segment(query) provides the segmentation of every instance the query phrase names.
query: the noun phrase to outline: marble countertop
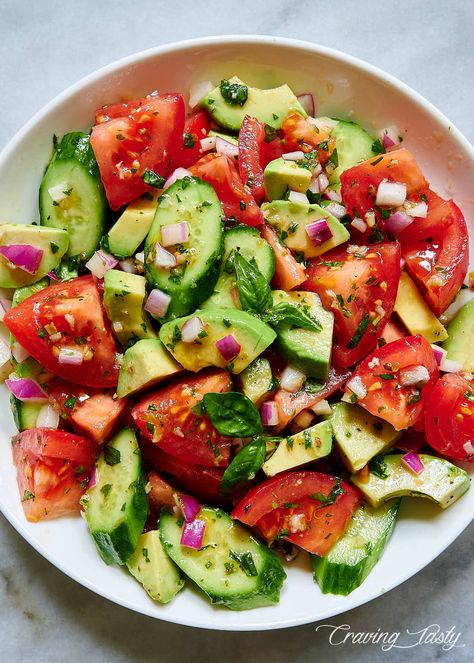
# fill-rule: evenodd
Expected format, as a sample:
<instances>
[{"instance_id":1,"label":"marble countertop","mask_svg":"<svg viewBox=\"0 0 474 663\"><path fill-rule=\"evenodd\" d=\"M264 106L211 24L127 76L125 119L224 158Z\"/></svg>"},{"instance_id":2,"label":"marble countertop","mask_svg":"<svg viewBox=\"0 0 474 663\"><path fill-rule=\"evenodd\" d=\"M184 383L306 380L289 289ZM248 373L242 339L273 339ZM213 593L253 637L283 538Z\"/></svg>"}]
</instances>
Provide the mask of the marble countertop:
<instances>
[{"instance_id":1,"label":"marble countertop","mask_svg":"<svg viewBox=\"0 0 474 663\"><path fill-rule=\"evenodd\" d=\"M243 0L237 5L226 0L164 2L160 0L96 2L1 0L0 51L0 90L2 94L2 121L0 127L0 148L45 103L82 76L122 56L166 42L199 36L238 33L269 34L299 38L339 48L379 66L418 90L446 114L473 143L471 74L474 68L472 41L474 7L470 0L455 0L443 5L425 0L340 1L326 4L309 0L274 0L269 4ZM16 662L54 663L66 660L77 661L156 662L233 660L237 663L270 656L275 663L317 661L328 655L339 661L364 662L389 657L393 661L403 661L409 654L415 661L473 661L474 635L472 628L473 530L472 524L447 551L417 576L376 601L327 621L335 625L348 624L352 633L419 631L436 624L445 635L453 627L449 641L457 639L455 648L427 642L435 626L425 633L405 638L404 644L416 645L408 652L395 648L382 653L380 644L334 644L343 638L334 636L331 646L328 627L316 632L316 624L278 632L240 634L194 630L152 620L110 603L73 582L37 554L0 515L0 660Z\"/></svg>"}]
</instances>

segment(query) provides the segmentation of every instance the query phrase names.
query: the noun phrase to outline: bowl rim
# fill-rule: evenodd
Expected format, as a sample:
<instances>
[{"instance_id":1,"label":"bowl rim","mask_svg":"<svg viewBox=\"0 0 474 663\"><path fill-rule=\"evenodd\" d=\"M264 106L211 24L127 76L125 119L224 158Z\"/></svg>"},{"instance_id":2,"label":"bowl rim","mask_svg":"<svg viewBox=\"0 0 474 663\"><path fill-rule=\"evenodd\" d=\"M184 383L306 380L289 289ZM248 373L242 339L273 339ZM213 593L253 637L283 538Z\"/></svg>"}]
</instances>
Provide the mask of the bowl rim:
<instances>
[{"instance_id":1,"label":"bowl rim","mask_svg":"<svg viewBox=\"0 0 474 663\"><path fill-rule=\"evenodd\" d=\"M474 163L474 147L456 126L429 100L393 75L357 57L330 47L300 39L266 35L244 34L231 34L200 37L170 42L131 54L114 61L84 76L55 96L32 116L13 136L0 151L0 168L21 142L37 124L59 105L75 93L121 69L165 54L210 46L229 45L264 45L311 51L363 71L378 80L382 80L412 100L449 129L451 134L462 146ZM96 594L126 608L160 620L181 625L211 630L228 631L260 631L287 628L316 622L313 617L268 621L264 624L253 625L251 618L242 624L213 624L198 618L179 618L164 612L159 616L151 608L138 610L125 598L118 599L106 590L85 578L80 573L67 567L65 563L56 561L44 545L35 541L26 528L25 523L10 512L4 512L0 503L0 511L19 534L38 552L56 568L72 579ZM428 562L422 562L383 587L385 592L375 591L350 602L346 607L330 610L317 617L318 621L339 615L370 602L404 583L433 561L453 543L474 519L473 513L468 519L460 520L451 536Z\"/></svg>"}]
</instances>

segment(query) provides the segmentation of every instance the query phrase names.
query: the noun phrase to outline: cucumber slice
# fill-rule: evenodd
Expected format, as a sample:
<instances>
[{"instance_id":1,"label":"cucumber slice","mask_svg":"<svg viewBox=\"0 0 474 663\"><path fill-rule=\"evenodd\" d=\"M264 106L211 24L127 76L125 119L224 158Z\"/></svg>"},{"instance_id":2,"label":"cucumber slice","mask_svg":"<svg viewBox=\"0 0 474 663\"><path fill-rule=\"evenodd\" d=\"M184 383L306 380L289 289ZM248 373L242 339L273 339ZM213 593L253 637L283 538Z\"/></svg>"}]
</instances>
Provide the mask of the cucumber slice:
<instances>
[{"instance_id":1,"label":"cucumber slice","mask_svg":"<svg viewBox=\"0 0 474 663\"><path fill-rule=\"evenodd\" d=\"M160 535L166 552L188 577L196 583L207 595L213 604L221 604L233 610L241 610L261 607L278 603L280 590L286 576L280 561L274 552L256 540L239 524L234 521L222 510L203 506L196 518L206 521L206 527L202 548L197 550L180 545L181 529L179 519L168 513L162 512L159 524Z\"/></svg>"},{"instance_id":2,"label":"cucumber slice","mask_svg":"<svg viewBox=\"0 0 474 663\"><path fill-rule=\"evenodd\" d=\"M29 429L35 428L38 415L44 404L45 403L25 403L16 398L12 393L10 399L10 404L15 424L19 432Z\"/></svg>"},{"instance_id":3,"label":"cucumber slice","mask_svg":"<svg viewBox=\"0 0 474 663\"><path fill-rule=\"evenodd\" d=\"M322 558L311 554L311 559L315 581L319 584L322 592L343 595L347 595L360 586L381 557L394 528L401 499L396 499L375 509L364 502L357 508L346 532L330 551L328 555Z\"/></svg>"},{"instance_id":4,"label":"cucumber slice","mask_svg":"<svg viewBox=\"0 0 474 663\"><path fill-rule=\"evenodd\" d=\"M338 157L338 165L329 178L331 184L339 184L339 179L342 172L376 155L373 150L374 138L359 125L354 122L339 120L331 133L331 137L335 138Z\"/></svg>"},{"instance_id":5,"label":"cucumber slice","mask_svg":"<svg viewBox=\"0 0 474 663\"><path fill-rule=\"evenodd\" d=\"M135 434L130 428L125 428L113 438L99 458L97 465L97 483L87 491L82 500L87 524L91 535L103 560L108 564L116 563L124 565L136 549L146 519L148 507L141 457Z\"/></svg>"},{"instance_id":6,"label":"cucumber slice","mask_svg":"<svg viewBox=\"0 0 474 663\"><path fill-rule=\"evenodd\" d=\"M12 300L12 307L16 306L32 295L37 293L49 286L50 282L48 277L44 277L35 283L30 285L23 286L15 289Z\"/></svg>"},{"instance_id":7,"label":"cucumber slice","mask_svg":"<svg viewBox=\"0 0 474 663\"><path fill-rule=\"evenodd\" d=\"M88 135L80 132L74 132L65 135L57 147L41 183L39 194L39 201L41 225L63 229L69 233L69 256L79 256L84 263L98 247L104 230L107 206L98 168Z\"/></svg>"},{"instance_id":8,"label":"cucumber slice","mask_svg":"<svg viewBox=\"0 0 474 663\"><path fill-rule=\"evenodd\" d=\"M241 384L243 393L258 407L260 406L265 397L275 389L278 382L273 379L271 366L269 360L263 357L257 357L240 375Z\"/></svg>"}]
</instances>

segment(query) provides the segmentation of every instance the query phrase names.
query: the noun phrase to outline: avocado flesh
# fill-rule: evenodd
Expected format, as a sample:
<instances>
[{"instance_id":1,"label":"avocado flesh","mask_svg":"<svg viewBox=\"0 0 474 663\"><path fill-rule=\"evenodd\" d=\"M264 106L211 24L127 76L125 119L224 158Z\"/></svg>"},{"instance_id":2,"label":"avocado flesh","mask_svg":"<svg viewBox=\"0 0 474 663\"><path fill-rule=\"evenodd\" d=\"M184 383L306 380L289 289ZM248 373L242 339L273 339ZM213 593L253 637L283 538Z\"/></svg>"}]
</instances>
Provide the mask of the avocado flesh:
<instances>
[{"instance_id":1,"label":"avocado flesh","mask_svg":"<svg viewBox=\"0 0 474 663\"><path fill-rule=\"evenodd\" d=\"M372 506L376 507L393 498L407 496L416 496L430 499L444 509L451 505L469 489L470 480L467 472L446 460L425 454L419 455L425 469L417 476L401 462L403 456L399 454L383 456L383 461L386 466L385 472L388 476L384 478L375 475L371 470L368 481L357 475L350 476L352 483L358 487Z\"/></svg>"},{"instance_id":2,"label":"avocado flesh","mask_svg":"<svg viewBox=\"0 0 474 663\"><path fill-rule=\"evenodd\" d=\"M322 327L321 331L315 331L298 328L290 328L281 324L277 330L277 342L282 355L290 365L300 370L308 377L326 380L328 375L331 356L334 318L332 313L325 310L322 305L319 297L316 293L293 291L288 293L284 291L272 291L274 307L280 303L288 303L302 309L318 320Z\"/></svg>"},{"instance_id":3,"label":"avocado flesh","mask_svg":"<svg viewBox=\"0 0 474 663\"><path fill-rule=\"evenodd\" d=\"M406 272L402 272L399 283L396 301L394 306L394 310L412 335L422 335L429 343L438 343L444 340L448 337L448 333L444 327L428 306L423 297L410 277Z\"/></svg>"},{"instance_id":4,"label":"avocado flesh","mask_svg":"<svg viewBox=\"0 0 474 663\"><path fill-rule=\"evenodd\" d=\"M139 340L125 352L119 374L117 389L117 396L120 398L148 388L157 384L170 377L183 371L182 367L178 364L158 338Z\"/></svg>"},{"instance_id":5,"label":"avocado flesh","mask_svg":"<svg viewBox=\"0 0 474 663\"><path fill-rule=\"evenodd\" d=\"M244 311L230 308L217 308L196 311L193 315L167 322L160 328L160 339L170 351L176 360L187 370L197 372L203 368L211 366L226 368L232 373L239 374L275 340L276 334L269 326L254 316ZM181 335L181 330L186 321L194 317L199 317L204 327L204 333L193 342L185 343L179 339ZM217 341L229 335L233 335L241 347L239 353L235 358L227 360L222 356L215 345Z\"/></svg>"},{"instance_id":6,"label":"avocado flesh","mask_svg":"<svg viewBox=\"0 0 474 663\"><path fill-rule=\"evenodd\" d=\"M462 370L470 372L474 372L474 356L472 349L474 346L474 299L465 304L450 323L447 330L449 337L442 346L447 352L447 358L457 362L462 365Z\"/></svg>"},{"instance_id":7,"label":"avocado flesh","mask_svg":"<svg viewBox=\"0 0 474 663\"><path fill-rule=\"evenodd\" d=\"M15 245L21 244L30 245L43 250L43 254L37 272L32 274L15 267L4 256L0 256L0 288L16 288L33 284L45 277L48 273L56 268L67 251L69 244L69 234L64 230L33 225L11 224L0 224L0 246Z\"/></svg>"},{"instance_id":8,"label":"avocado flesh","mask_svg":"<svg viewBox=\"0 0 474 663\"><path fill-rule=\"evenodd\" d=\"M124 259L133 255L142 243L147 235L151 227L156 209L157 203L158 193L147 193L147 194L130 203L107 233L104 247L109 252L118 258Z\"/></svg>"},{"instance_id":9,"label":"avocado flesh","mask_svg":"<svg viewBox=\"0 0 474 663\"><path fill-rule=\"evenodd\" d=\"M329 455L332 448L332 429L329 421L323 421L307 429L280 441L278 446L273 454L264 464L262 468L267 476L271 477L285 470L291 469L314 461Z\"/></svg>"},{"instance_id":10,"label":"avocado flesh","mask_svg":"<svg viewBox=\"0 0 474 663\"><path fill-rule=\"evenodd\" d=\"M307 114L288 85L285 84L279 87L267 89L263 89L247 86L249 96L243 105L231 105L223 98L219 85L201 100L199 105L207 110L211 117L222 127L234 132L239 130L245 116L248 115L277 129L279 128L286 117L293 112L297 112L307 118ZM245 85L238 77L234 75L229 82Z\"/></svg>"},{"instance_id":11,"label":"avocado flesh","mask_svg":"<svg viewBox=\"0 0 474 663\"><path fill-rule=\"evenodd\" d=\"M262 210L265 214L267 223L272 226L283 243L289 248L297 253L302 253L305 259L316 257L348 241L350 235L344 225L324 208L316 204L310 204L281 200L275 200L262 204ZM306 231L306 226L320 219L325 219L332 233L332 237L316 247L311 241Z\"/></svg>"},{"instance_id":12,"label":"avocado flesh","mask_svg":"<svg viewBox=\"0 0 474 663\"><path fill-rule=\"evenodd\" d=\"M268 163L264 171L264 184L267 197L270 201L283 199L288 189L306 194L311 181L312 174L310 170L299 165L294 161L286 160L282 158L278 158Z\"/></svg>"}]
</instances>

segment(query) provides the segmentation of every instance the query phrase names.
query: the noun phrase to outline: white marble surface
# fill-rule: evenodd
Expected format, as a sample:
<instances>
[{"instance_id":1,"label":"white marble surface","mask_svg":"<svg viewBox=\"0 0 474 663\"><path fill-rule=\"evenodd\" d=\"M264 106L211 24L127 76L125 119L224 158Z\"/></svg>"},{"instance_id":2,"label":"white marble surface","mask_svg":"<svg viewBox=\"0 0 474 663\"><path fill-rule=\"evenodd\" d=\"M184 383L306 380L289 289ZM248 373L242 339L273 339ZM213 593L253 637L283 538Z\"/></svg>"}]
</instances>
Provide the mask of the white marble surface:
<instances>
[{"instance_id":1,"label":"white marble surface","mask_svg":"<svg viewBox=\"0 0 474 663\"><path fill-rule=\"evenodd\" d=\"M122 1L0 0L0 91L2 99L1 148L32 114L68 85L97 68L127 54L162 43L196 36L237 33L273 34L305 39L338 48L378 65L413 86L446 113L465 135L474 142L472 72L474 68L472 37L474 6L471 0L452 0L448 3L414 0L340 0L330 3L313 0L259 2L219 0L178 0L173 3L160 0ZM329 656L339 661L405 660L408 655L422 663L440 659L453 662L474 660L474 635L472 629L473 527L467 530L442 556L412 580L370 604L329 621L333 624L350 624L353 631L416 631L437 623L444 632L454 626L460 635L457 648L445 651L439 645L427 644L383 653L378 645L329 646L327 630L316 632L314 624L280 632L237 634L194 630L155 621L109 603L68 579L42 558L0 516L0 661L47 663L70 661L162 662L189 661L256 661L268 656L275 662L311 662ZM413 644L420 636L412 636L403 642Z\"/></svg>"}]
</instances>

